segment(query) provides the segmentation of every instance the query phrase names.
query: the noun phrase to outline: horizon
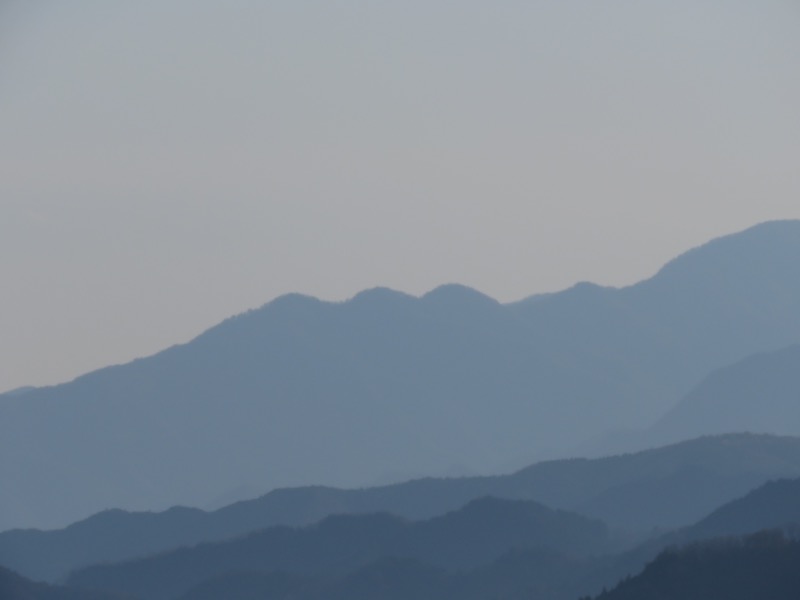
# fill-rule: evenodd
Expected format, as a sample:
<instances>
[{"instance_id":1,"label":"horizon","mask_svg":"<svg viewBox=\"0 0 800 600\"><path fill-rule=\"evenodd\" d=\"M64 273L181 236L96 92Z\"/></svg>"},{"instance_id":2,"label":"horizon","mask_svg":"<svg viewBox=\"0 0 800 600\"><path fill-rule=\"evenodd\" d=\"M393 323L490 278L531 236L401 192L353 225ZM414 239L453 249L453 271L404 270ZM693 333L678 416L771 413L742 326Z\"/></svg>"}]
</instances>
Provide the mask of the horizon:
<instances>
[{"instance_id":1,"label":"horizon","mask_svg":"<svg viewBox=\"0 0 800 600\"><path fill-rule=\"evenodd\" d=\"M0 224L0 265L5 293L0 352L0 389L57 383L108 364L122 363L186 340L225 318L291 292L339 302L371 287L387 287L417 296L446 282L458 282L504 302L561 290L583 281L619 288L643 280L684 250L768 220L800 217L796 158L800 133L800 83L794 75L800 43L796 33L800 10L784 0L716 3L658 2L643 6L627 1L599 8L579 2L495 5L420 1L372 8L350 0L339 3L227 3L147 0L130 6L79 0L66 6L10 0L0 7L0 134L0 177L5 215Z\"/></svg>"},{"instance_id":2,"label":"horizon","mask_svg":"<svg viewBox=\"0 0 800 600\"><path fill-rule=\"evenodd\" d=\"M0 388L0 396L7 394L12 395L26 390L59 385L69 383L82 376L104 368L123 365L138 359L150 357L172 347L189 343L207 331L226 321L251 312L261 310L276 301L286 297L299 296L330 304L346 303L365 293L378 290L383 290L404 295L416 299L420 299L440 289L452 286L466 288L496 301L502 305L510 305L540 296L546 296L558 294L583 284L596 285L605 289L620 290L637 285L658 275L664 267L679 258L714 241L732 236L767 225L778 223L800 223L800 219L780 219L760 222L744 229L724 234L682 251L666 261L649 275L641 279L621 285L606 285L593 281L585 280L577 281L566 287L551 291L536 292L511 301L501 301L483 290L454 281L441 284L417 294L386 286L376 286L359 290L353 294L344 298L326 298L289 290L256 306L246 308L234 314L226 315L195 332L186 339L171 342L146 354L134 356L117 362L102 364L63 380L39 384L27 383L6 389Z\"/></svg>"}]
</instances>

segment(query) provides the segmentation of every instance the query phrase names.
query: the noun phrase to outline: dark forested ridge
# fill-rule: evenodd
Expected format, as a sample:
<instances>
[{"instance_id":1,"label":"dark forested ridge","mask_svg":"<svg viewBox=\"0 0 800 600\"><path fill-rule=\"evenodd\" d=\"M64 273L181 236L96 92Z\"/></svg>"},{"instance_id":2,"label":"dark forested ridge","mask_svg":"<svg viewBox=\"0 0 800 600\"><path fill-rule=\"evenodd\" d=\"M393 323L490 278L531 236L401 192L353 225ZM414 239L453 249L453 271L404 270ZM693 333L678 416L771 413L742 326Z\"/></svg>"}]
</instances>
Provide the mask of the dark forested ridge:
<instances>
[{"instance_id":1,"label":"dark forested ridge","mask_svg":"<svg viewBox=\"0 0 800 600\"><path fill-rule=\"evenodd\" d=\"M622 582L612 590L597 596L597 600L794 600L800 597L800 543L795 536L787 537L782 531L764 531L742 538L726 538L696 543L682 549L665 551L638 575Z\"/></svg>"},{"instance_id":2,"label":"dark forested ridge","mask_svg":"<svg viewBox=\"0 0 800 600\"><path fill-rule=\"evenodd\" d=\"M155 600L175 597L208 579L234 572L262 571L282 571L305 576L343 576L382 558L393 557L412 559L437 568L450 570L469 569L489 564L515 548L544 549L569 555L587 555L606 551L611 543L604 523L570 513L552 510L532 502L485 498L472 502L462 509L426 521L410 522L384 514L329 517L316 525L301 529L282 527L272 528L228 541L200 545L121 564L91 567L75 572L68 580L71 585L128 593Z\"/></svg>"},{"instance_id":3,"label":"dark forested ridge","mask_svg":"<svg viewBox=\"0 0 800 600\"><path fill-rule=\"evenodd\" d=\"M262 489L311 483L355 486L457 470L490 473L509 471L547 454L554 455L613 429L648 425L711 371L756 353L796 344L800 336L800 221L772 222L714 241L677 258L646 282L618 290L583 284L566 291L504 305L462 286L445 286L419 298L387 290L369 290L344 303L329 303L295 295L280 298L259 309L228 320L189 343L128 364L100 370L66 384L4 397L0 405L0 530L16 526L61 526L106 508L162 509L175 504L198 505L245 484Z\"/></svg>"},{"instance_id":4,"label":"dark forested ridge","mask_svg":"<svg viewBox=\"0 0 800 600\"><path fill-rule=\"evenodd\" d=\"M771 481L741 497L726 503L692 525L653 538L628 551L622 553L595 571L591 579L595 588L612 585L622 578L636 574L650 561L665 549L682 547L692 543L715 538L730 538L766 530L797 530L800 525L800 479Z\"/></svg>"}]
</instances>

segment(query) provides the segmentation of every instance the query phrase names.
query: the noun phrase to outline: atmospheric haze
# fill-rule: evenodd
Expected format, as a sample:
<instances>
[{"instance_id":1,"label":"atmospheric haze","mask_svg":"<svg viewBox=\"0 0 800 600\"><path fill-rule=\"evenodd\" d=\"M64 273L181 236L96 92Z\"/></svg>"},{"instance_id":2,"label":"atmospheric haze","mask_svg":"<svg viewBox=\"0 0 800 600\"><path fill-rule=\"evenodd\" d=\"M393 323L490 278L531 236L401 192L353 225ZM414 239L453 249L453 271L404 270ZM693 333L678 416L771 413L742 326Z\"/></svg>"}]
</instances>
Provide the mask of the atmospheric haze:
<instances>
[{"instance_id":1,"label":"atmospheric haze","mask_svg":"<svg viewBox=\"0 0 800 600\"><path fill-rule=\"evenodd\" d=\"M125 3L79 0L66 3L7 0L0 7L0 268L3 297L0 390L62 382L91 369L144 355L190 338L223 318L292 291L341 300L381 284L416 295L455 280L506 302L583 280L619 286L645 278L686 248L766 220L800 217L800 115L798 5L790 0L718 0L482 2L433 0L386 3L343 1L275 2L184 0Z\"/></svg>"}]
</instances>

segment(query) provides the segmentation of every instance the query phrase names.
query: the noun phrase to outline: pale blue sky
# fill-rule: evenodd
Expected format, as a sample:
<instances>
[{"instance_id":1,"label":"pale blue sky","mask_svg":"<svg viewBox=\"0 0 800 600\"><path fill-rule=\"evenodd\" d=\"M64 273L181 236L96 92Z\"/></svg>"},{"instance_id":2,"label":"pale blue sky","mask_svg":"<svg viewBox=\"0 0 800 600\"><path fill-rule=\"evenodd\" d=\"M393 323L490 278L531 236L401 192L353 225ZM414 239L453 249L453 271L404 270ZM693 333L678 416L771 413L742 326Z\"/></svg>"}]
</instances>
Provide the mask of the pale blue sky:
<instances>
[{"instance_id":1,"label":"pale blue sky","mask_svg":"<svg viewBox=\"0 0 800 600\"><path fill-rule=\"evenodd\" d=\"M673 255L716 236L769 219L800 217L800 7L795 0L443 1L368 2L364 1L142 0L138 2L5 0L0 6L0 270L3 292L0 328L0 389L67 380L89 369L134 358L183 341L224 318L292 291L338 300L379 284L418 294L446 282L462 282L506 302L586 280L620 286L649 276Z\"/></svg>"}]
</instances>

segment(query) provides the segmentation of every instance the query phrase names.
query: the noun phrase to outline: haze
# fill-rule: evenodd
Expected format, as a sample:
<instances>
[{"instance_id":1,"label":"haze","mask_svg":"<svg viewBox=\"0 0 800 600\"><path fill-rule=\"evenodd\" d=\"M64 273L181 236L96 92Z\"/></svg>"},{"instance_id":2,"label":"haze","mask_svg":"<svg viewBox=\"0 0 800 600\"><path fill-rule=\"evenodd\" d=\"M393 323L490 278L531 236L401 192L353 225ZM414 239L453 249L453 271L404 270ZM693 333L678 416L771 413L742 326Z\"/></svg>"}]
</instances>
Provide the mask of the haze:
<instances>
[{"instance_id":1,"label":"haze","mask_svg":"<svg viewBox=\"0 0 800 600\"><path fill-rule=\"evenodd\" d=\"M644 278L685 248L768 219L800 218L800 141L799 7L789 0L550 2L316 2L190 1L118 3L78 0L67 3L6 0L0 7L0 279L4 294L0 322L0 390L59 382L111 362L121 362L188 339L223 318L292 291L338 300L379 284L416 294L457 280L505 302L587 280L618 287Z\"/></svg>"}]
</instances>

